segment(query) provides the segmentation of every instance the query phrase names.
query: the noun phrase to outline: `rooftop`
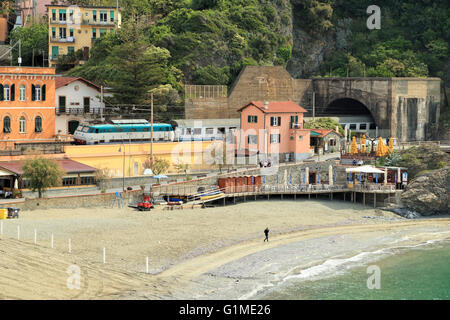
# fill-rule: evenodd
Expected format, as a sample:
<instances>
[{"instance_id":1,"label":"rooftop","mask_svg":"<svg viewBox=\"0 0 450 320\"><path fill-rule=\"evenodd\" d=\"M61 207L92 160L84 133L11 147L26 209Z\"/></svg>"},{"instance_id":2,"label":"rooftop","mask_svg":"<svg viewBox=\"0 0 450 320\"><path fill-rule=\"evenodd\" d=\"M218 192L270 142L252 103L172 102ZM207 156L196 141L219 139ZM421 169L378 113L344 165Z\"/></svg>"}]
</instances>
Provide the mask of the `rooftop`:
<instances>
[{"instance_id":1,"label":"rooftop","mask_svg":"<svg viewBox=\"0 0 450 320\"><path fill-rule=\"evenodd\" d=\"M287 101L271 101L266 104L262 101L253 101L238 110L241 111L249 106L253 105L265 113L305 113L309 112L294 102L290 100Z\"/></svg>"},{"instance_id":2,"label":"rooftop","mask_svg":"<svg viewBox=\"0 0 450 320\"><path fill-rule=\"evenodd\" d=\"M90 86L94 87L95 89L100 90L101 88L100 86L81 77L56 77L55 80L55 89L65 86L71 83L76 81L80 81L85 83Z\"/></svg>"},{"instance_id":3,"label":"rooftop","mask_svg":"<svg viewBox=\"0 0 450 320\"><path fill-rule=\"evenodd\" d=\"M96 169L87 165L78 162L70 159L65 158L63 159L55 159L54 161L59 164L63 171L68 174L75 173L91 173L96 171ZM18 175L24 174L22 168L25 162L23 159L18 161L0 161L0 167Z\"/></svg>"}]
</instances>

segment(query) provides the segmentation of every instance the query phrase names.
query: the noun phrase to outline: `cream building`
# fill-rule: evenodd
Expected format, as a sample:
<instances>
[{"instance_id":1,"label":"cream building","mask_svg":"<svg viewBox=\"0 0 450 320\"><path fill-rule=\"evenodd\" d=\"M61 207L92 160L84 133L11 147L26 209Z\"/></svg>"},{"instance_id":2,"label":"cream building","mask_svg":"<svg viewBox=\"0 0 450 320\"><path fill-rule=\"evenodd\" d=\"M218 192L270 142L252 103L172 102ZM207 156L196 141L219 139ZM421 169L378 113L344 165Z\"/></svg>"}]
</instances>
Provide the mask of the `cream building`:
<instances>
[{"instance_id":1,"label":"cream building","mask_svg":"<svg viewBox=\"0 0 450 320\"><path fill-rule=\"evenodd\" d=\"M67 55L72 52L76 52L82 50L82 56L81 63L89 59L89 52L96 39L100 38L108 33L112 32L121 25L121 15L120 8L99 6L85 6L51 5L47 5L47 10L49 26L49 59L51 67L57 64L58 57Z\"/></svg>"},{"instance_id":2,"label":"cream building","mask_svg":"<svg viewBox=\"0 0 450 320\"><path fill-rule=\"evenodd\" d=\"M100 120L105 108L105 104L101 99L102 91L101 87L81 77L56 77L55 82L55 99L56 105L55 128L55 134L62 135L72 134L80 123L84 123L95 119Z\"/></svg>"}]
</instances>

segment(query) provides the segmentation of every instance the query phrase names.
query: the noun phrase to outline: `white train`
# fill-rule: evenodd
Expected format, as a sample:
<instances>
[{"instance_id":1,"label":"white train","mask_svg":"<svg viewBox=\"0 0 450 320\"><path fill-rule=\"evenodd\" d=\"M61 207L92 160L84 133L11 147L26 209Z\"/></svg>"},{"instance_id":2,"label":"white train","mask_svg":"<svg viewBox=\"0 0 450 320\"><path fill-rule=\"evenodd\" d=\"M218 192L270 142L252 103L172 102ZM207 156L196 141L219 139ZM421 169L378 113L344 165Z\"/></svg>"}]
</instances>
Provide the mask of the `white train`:
<instances>
[{"instance_id":1,"label":"white train","mask_svg":"<svg viewBox=\"0 0 450 320\"><path fill-rule=\"evenodd\" d=\"M74 134L75 144L89 145L96 144L139 142L149 142L151 138L151 125L147 120L141 119L136 119L132 120L111 120L112 124L79 125ZM153 141L174 141L174 130L171 124L157 123L153 123Z\"/></svg>"},{"instance_id":2,"label":"white train","mask_svg":"<svg viewBox=\"0 0 450 320\"><path fill-rule=\"evenodd\" d=\"M189 119L177 120L175 121L177 125L175 129L175 141L200 141L223 140L224 136L228 135L240 127L240 118L235 119Z\"/></svg>"}]
</instances>

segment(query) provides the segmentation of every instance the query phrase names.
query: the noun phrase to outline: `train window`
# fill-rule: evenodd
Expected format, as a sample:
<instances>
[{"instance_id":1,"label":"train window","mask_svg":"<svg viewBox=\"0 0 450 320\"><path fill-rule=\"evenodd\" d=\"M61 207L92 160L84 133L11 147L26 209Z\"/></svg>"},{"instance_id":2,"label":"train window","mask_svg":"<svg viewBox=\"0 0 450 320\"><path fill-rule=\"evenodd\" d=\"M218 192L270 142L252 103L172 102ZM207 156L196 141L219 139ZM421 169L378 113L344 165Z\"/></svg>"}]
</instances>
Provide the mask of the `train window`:
<instances>
[{"instance_id":1,"label":"train window","mask_svg":"<svg viewBox=\"0 0 450 320\"><path fill-rule=\"evenodd\" d=\"M117 131L118 132L123 132L123 129L122 128L118 128Z\"/></svg>"},{"instance_id":2,"label":"train window","mask_svg":"<svg viewBox=\"0 0 450 320\"><path fill-rule=\"evenodd\" d=\"M201 128L194 128L194 135L200 135L202 130Z\"/></svg>"},{"instance_id":3,"label":"train window","mask_svg":"<svg viewBox=\"0 0 450 320\"><path fill-rule=\"evenodd\" d=\"M371 123L369 129L371 130L375 130L376 128L376 124L375 123Z\"/></svg>"},{"instance_id":4,"label":"train window","mask_svg":"<svg viewBox=\"0 0 450 320\"><path fill-rule=\"evenodd\" d=\"M149 132L149 128L144 128L144 132Z\"/></svg>"},{"instance_id":5,"label":"train window","mask_svg":"<svg viewBox=\"0 0 450 320\"><path fill-rule=\"evenodd\" d=\"M206 134L214 134L214 129L212 128L206 128Z\"/></svg>"},{"instance_id":6,"label":"train window","mask_svg":"<svg viewBox=\"0 0 450 320\"><path fill-rule=\"evenodd\" d=\"M95 133L99 133L99 129L95 129Z\"/></svg>"},{"instance_id":7,"label":"train window","mask_svg":"<svg viewBox=\"0 0 450 320\"><path fill-rule=\"evenodd\" d=\"M136 128L131 128L131 132L136 132Z\"/></svg>"},{"instance_id":8,"label":"train window","mask_svg":"<svg viewBox=\"0 0 450 320\"><path fill-rule=\"evenodd\" d=\"M82 131L86 133L89 131L89 127L84 127Z\"/></svg>"},{"instance_id":9,"label":"train window","mask_svg":"<svg viewBox=\"0 0 450 320\"><path fill-rule=\"evenodd\" d=\"M360 130L366 130L367 128L367 124L365 123L361 123L360 126Z\"/></svg>"},{"instance_id":10,"label":"train window","mask_svg":"<svg viewBox=\"0 0 450 320\"><path fill-rule=\"evenodd\" d=\"M223 127L219 128L218 127L218 132L222 134L225 134L225 128Z\"/></svg>"},{"instance_id":11,"label":"train window","mask_svg":"<svg viewBox=\"0 0 450 320\"><path fill-rule=\"evenodd\" d=\"M186 128L186 133L187 135L191 135L192 133L192 129L190 128Z\"/></svg>"},{"instance_id":12,"label":"train window","mask_svg":"<svg viewBox=\"0 0 450 320\"><path fill-rule=\"evenodd\" d=\"M357 125L355 124L350 124L349 129L352 130L356 130Z\"/></svg>"},{"instance_id":13,"label":"train window","mask_svg":"<svg viewBox=\"0 0 450 320\"><path fill-rule=\"evenodd\" d=\"M107 132L112 132L112 130L110 129L108 129Z\"/></svg>"}]
</instances>

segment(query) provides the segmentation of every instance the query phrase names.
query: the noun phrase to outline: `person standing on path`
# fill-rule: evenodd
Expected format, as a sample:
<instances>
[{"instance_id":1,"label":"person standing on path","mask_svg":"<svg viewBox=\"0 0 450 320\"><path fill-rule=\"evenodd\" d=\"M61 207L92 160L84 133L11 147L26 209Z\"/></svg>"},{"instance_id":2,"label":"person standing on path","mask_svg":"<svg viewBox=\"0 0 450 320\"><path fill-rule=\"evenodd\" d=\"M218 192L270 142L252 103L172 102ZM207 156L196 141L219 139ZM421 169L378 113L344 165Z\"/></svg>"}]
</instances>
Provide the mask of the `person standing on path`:
<instances>
[{"instance_id":1,"label":"person standing on path","mask_svg":"<svg viewBox=\"0 0 450 320\"><path fill-rule=\"evenodd\" d=\"M264 231L265 237L264 242L267 241L268 243L268 238L269 230L267 226L266 229Z\"/></svg>"}]
</instances>

